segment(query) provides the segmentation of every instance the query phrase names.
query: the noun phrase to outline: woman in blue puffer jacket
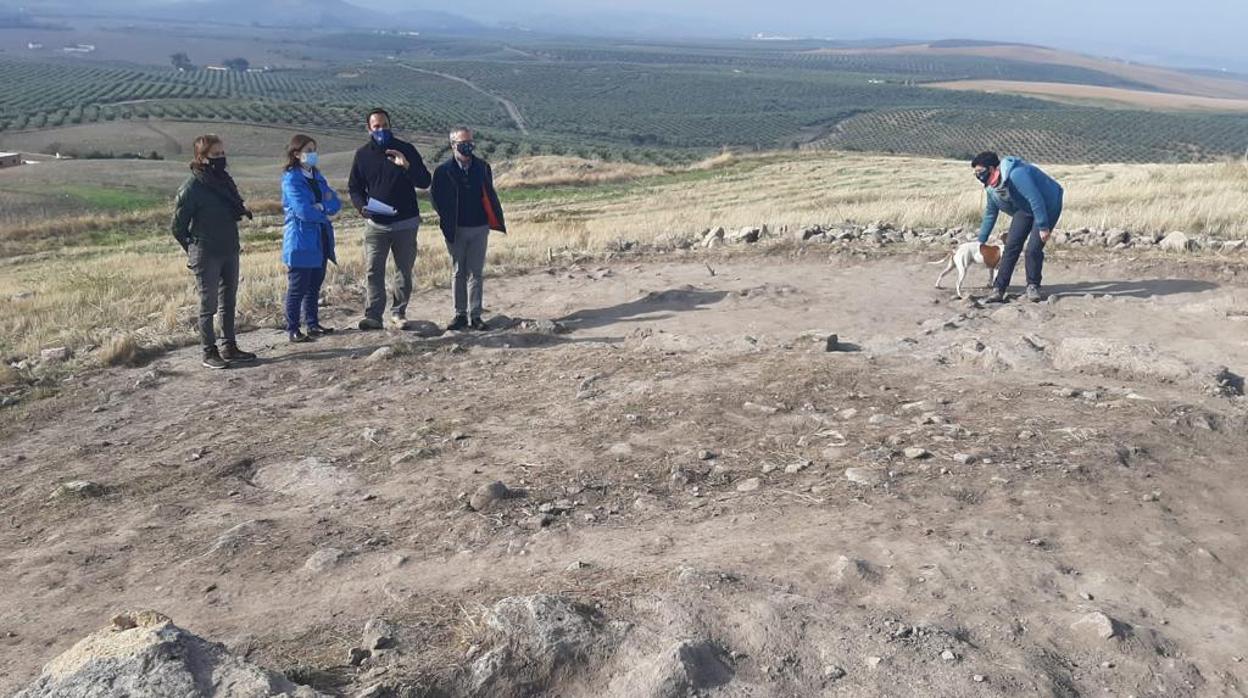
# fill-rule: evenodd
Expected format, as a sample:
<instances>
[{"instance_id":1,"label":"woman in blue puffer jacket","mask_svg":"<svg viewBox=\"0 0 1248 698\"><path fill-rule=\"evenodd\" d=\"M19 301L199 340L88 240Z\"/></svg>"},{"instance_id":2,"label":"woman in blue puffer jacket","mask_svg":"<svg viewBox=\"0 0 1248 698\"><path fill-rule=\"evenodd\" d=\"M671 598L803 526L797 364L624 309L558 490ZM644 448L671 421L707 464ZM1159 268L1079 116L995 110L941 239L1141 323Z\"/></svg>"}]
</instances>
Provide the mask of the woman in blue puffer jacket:
<instances>
[{"instance_id":1,"label":"woman in blue puffer jacket","mask_svg":"<svg viewBox=\"0 0 1248 698\"><path fill-rule=\"evenodd\" d=\"M341 210L341 201L317 167L317 144L311 137L300 134L293 136L287 150L287 161L282 184L283 207L285 215L282 261L288 268L288 291L286 296L285 309L288 337L291 342L308 342L314 337L334 332L319 323L318 312L319 295L329 261L336 261L334 249L334 232L330 218ZM301 331L301 311L308 333Z\"/></svg>"}]
</instances>

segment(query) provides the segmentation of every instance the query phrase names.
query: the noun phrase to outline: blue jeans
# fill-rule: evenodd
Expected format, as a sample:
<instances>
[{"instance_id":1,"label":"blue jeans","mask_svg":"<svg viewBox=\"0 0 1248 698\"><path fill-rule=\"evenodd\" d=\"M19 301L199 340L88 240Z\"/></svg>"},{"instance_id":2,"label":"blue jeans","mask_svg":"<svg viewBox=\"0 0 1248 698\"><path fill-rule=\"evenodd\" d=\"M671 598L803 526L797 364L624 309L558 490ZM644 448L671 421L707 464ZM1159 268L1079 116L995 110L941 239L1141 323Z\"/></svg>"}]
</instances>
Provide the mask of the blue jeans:
<instances>
[{"instance_id":1,"label":"blue jeans","mask_svg":"<svg viewBox=\"0 0 1248 698\"><path fill-rule=\"evenodd\" d=\"M326 261L318 268L292 268L288 270L288 290L285 302L285 308L287 331L292 333L300 330L300 310L308 327L319 326L318 309L319 293L326 274Z\"/></svg>"},{"instance_id":2,"label":"blue jeans","mask_svg":"<svg viewBox=\"0 0 1248 698\"><path fill-rule=\"evenodd\" d=\"M1028 285L1041 286L1044 258L1044 249L1045 243L1040 240L1040 232L1032 214L1020 211L1013 215L995 282L995 287L1003 292L1007 290L1019 257L1023 255L1025 247L1024 263ZM1051 225L1055 227L1062 211L1051 212Z\"/></svg>"}]
</instances>

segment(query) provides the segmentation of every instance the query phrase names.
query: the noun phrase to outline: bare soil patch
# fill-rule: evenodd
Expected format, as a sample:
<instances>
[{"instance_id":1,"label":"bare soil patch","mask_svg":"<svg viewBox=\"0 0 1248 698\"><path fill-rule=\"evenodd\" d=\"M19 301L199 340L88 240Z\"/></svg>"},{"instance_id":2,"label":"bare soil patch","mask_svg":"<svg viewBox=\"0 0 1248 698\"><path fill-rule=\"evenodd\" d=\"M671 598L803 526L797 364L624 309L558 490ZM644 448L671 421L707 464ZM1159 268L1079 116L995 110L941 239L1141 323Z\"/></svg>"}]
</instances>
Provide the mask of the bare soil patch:
<instances>
[{"instance_id":1,"label":"bare soil patch","mask_svg":"<svg viewBox=\"0 0 1248 698\"><path fill-rule=\"evenodd\" d=\"M755 252L570 266L489 282L486 293L500 331L419 338L412 333L347 331L301 346L268 329L241 338L261 359L255 366L217 372L199 368L196 348L176 351L148 366L77 375L61 395L6 412L0 431L0 694L34 681L41 666L125 608L154 608L244 658L331 693L381 695L749 696L1243 695L1248 677L1248 561L1244 399L1218 377L1248 370L1248 297L1242 269L1229 262L1052 254L1046 283L1056 302L983 306L932 288L934 254L862 259L801 247L766 256ZM367 620L390 620L393 643L350 661ZM413 302L412 318L449 321L446 291L429 291ZM1127 371L1096 361L1084 337L1132 358ZM472 493L497 480L512 494L487 503ZM328 308L327 322L343 327L356 318L356 307ZM66 481L97 483L52 497Z\"/></svg>"}]
</instances>

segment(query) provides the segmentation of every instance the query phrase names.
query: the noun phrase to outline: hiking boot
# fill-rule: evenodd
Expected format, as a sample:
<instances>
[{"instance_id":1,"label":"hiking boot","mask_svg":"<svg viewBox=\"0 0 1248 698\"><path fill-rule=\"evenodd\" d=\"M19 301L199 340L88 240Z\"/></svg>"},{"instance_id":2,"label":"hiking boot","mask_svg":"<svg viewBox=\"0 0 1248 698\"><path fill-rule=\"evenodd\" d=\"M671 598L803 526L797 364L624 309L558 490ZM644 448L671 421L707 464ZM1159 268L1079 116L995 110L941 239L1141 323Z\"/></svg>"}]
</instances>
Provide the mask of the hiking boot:
<instances>
[{"instance_id":1,"label":"hiking boot","mask_svg":"<svg viewBox=\"0 0 1248 698\"><path fill-rule=\"evenodd\" d=\"M492 328L479 317L475 317L470 320L469 325L471 329L478 331L488 331Z\"/></svg>"},{"instance_id":2,"label":"hiking boot","mask_svg":"<svg viewBox=\"0 0 1248 698\"><path fill-rule=\"evenodd\" d=\"M309 335L297 330L288 333L288 339L290 343L305 343L313 341Z\"/></svg>"},{"instance_id":3,"label":"hiking boot","mask_svg":"<svg viewBox=\"0 0 1248 698\"><path fill-rule=\"evenodd\" d=\"M202 365L207 368L214 369L225 369L229 367L229 363L222 358L217 348L214 346L203 349Z\"/></svg>"},{"instance_id":4,"label":"hiking boot","mask_svg":"<svg viewBox=\"0 0 1248 698\"><path fill-rule=\"evenodd\" d=\"M469 327L469 322L467 316L463 315L456 315L452 322L447 326L446 331L461 331Z\"/></svg>"},{"instance_id":5,"label":"hiking boot","mask_svg":"<svg viewBox=\"0 0 1248 698\"><path fill-rule=\"evenodd\" d=\"M307 336L316 337L333 334L335 332L334 328L326 327L317 324L308 326Z\"/></svg>"},{"instance_id":6,"label":"hiking boot","mask_svg":"<svg viewBox=\"0 0 1248 698\"><path fill-rule=\"evenodd\" d=\"M226 361L232 363L246 363L256 361L257 355L253 353L244 351L238 348L236 343L228 341L223 343L221 353L221 357Z\"/></svg>"},{"instance_id":7,"label":"hiking boot","mask_svg":"<svg viewBox=\"0 0 1248 698\"><path fill-rule=\"evenodd\" d=\"M381 330L384 329L384 324L379 320L374 318L366 317L359 321L358 328L363 331Z\"/></svg>"},{"instance_id":8,"label":"hiking boot","mask_svg":"<svg viewBox=\"0 0 1248 698\"><path fill-rule=\"evenodd\" d=\"M995 303L1002 303L1006 301L1006 295L1004 290L999 288L994 288L989 295L984 298L984 302Z\"/></svg>"},{"instance_id":9,"label":"hiking boot","mask_svg":"<svg viewBox=\"0 0 1248 698\"><path fill-rule=\"evenodd\" d=\"M1043 298L1038 285L1032 284L1028 284L1025 293L1028 301L1033 302L1041 302Z\"/></svg>"}]
</instances>

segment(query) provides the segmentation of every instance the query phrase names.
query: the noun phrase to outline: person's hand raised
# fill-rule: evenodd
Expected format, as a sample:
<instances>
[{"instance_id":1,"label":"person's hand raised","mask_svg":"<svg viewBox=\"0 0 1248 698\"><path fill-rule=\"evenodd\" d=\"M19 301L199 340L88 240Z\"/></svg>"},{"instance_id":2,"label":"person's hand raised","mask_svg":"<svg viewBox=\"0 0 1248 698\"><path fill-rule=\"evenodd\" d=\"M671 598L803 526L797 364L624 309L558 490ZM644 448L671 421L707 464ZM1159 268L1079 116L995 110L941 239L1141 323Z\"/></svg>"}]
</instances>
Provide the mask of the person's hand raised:
<instances>
[{"instance_id":1,"label":"person's hand raised","mask_svg":"<svg viewBox=\"0 0 1248 698\"><path fill-rule=\"evenodd\" d=\"M388 159L396 165L406 170L410 167L410 164L402 152L394 149L387 149L385 152Z\"/></svg>"}]
</instances>

